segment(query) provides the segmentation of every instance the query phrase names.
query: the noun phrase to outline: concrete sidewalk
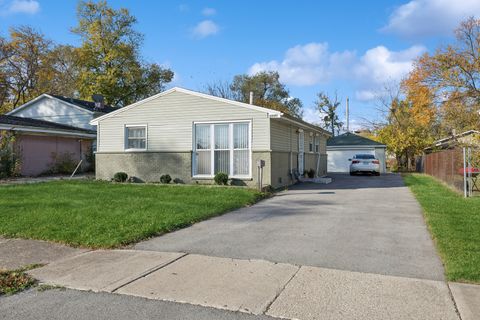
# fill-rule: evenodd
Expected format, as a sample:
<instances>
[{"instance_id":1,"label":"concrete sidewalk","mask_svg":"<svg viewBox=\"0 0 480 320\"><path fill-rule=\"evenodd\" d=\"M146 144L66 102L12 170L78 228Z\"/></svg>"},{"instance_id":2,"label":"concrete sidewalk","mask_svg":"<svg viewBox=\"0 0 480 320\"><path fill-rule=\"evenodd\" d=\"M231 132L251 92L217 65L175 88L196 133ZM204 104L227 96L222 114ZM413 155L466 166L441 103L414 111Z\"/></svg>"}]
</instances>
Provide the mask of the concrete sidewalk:
<instances>
[{"instance_id":1,"label":"concrete sidewalk","mask_svg":"<svg viewBox=\"0 0 480 320\"><path fill-rule=\"evenodd\" d=\"M62 259L80 254L89 250L87 249L73 248L65 245L49 242L37 240L19 239L9 239L0 237L0 269L12 270L21 268L28 265L37 264L47 264Z\"/></svg>"},{"instance_id":2,"label":"concrete sidewalk","mask_svg":"<svg viewBox=\"0 0 480 320\"><path fill-rule=\"evenodd\" d=\"M214 257L192 254L123 250L89 252L53 263L47 266L30 271L31 275L45 283L59 285L75 289L109 292L158 300L184 303L261 315L293 319L407 319L459 319L447 283L440 281L381 275L270 262L262 260L246 260Z\"/></svg>"}]
</instances>

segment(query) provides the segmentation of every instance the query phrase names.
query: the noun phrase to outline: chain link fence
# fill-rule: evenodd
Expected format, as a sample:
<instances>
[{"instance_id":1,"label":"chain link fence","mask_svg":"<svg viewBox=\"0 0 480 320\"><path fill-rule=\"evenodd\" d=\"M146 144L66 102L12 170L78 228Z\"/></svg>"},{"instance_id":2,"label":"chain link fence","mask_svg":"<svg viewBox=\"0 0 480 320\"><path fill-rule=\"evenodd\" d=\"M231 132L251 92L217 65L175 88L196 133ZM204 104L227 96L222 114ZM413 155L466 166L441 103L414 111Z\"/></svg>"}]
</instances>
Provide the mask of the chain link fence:
<instances>
[{"instance_id":1,"label":"chain link fence","mask_svg":"<svg viewBox=\"0 0 480 320\"><path fill-rule=\"evenodd\" d=\"M457 147L450 149L437 151L423 156L421 167L423 172L429 175L433 176L449 185L466 196L480 195L480 149L470 147L466 148Z\"/></svg>"}]
</instances>

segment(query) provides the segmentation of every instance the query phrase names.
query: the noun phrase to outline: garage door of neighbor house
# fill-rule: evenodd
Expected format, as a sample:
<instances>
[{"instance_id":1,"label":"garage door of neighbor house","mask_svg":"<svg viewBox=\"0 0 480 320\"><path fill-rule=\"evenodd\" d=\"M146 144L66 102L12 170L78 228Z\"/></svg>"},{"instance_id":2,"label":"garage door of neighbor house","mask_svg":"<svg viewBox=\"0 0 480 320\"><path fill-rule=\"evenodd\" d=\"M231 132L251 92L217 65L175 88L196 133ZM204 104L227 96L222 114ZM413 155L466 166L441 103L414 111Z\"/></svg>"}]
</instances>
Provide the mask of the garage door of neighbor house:
<instances>
[{"instance_id":1,"label":"garage door of neighbor house","mask_svg":"<svg viewBox=\"0 0 480 320\"><path fill-rule=\"evenodd\" d=\"M370 154L375 155L375 148L369 149L352 149L327 151L328 155L328 169L327 167L328 172L349 172L350 161L348 159L352 159L354 155L359 154Z\"/></svg>"}]
</instances>

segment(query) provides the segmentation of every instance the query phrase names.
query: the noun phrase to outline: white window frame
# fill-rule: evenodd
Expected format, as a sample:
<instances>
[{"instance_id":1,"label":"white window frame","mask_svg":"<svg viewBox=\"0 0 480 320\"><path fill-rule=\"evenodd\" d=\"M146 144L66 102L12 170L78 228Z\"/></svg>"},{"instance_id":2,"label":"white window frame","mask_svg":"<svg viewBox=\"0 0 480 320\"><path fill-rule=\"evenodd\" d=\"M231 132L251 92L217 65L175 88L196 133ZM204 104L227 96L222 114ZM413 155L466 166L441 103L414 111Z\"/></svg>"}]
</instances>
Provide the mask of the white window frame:
<instances>
[{"instance_id":1,"label":"white window frame","mask_svg":"<svg viewBox=\"0 0 480 320\"><path fill-rule=\"evenodd\" d=\"M192 129L192 143L193 149L192 162L192 178L212 179L214 176L215 167L214 154L215 150L227 150L225 149L215 149L215 144L214 125L229 124L229 149L230 159L229 178L240 179L252 179L252 120L223 120L221 121L203 121L193 122ZM196 174L196 163L197 159L196 152L197 154L196 143L196 132L195 127L197 124L210 125L210 142L211 148L209 150L211 154L211 174ZM233 123L248 123L248 149L234 149L233 142ZM248 150L249 158L249 175L233 175L234 169L233 158L234 150Z\"/></svg>"},{"instance_id":2,"label":"white window frame","mask_svg":"<svg viewBox=\"0 0 480 320\"><path fill-rule=\"evenodd\" d=\"M124 151L127 152L137 152L144 151L148 150L148 125L146 124L126 124L124 127ZM144 128L145 130L145 148L128 148L128 134L127 132L129 128Z\"/></svg>"},{"instance_id":3,"label":"white window frame","mask_svg":"<svg viewBox=\"0 0 480 320\"><path fill-rule=\"evenodd\" d=\"M315 151L315 146L314 142L315 144L314 136L311 134L310 133L309 140L309 153L314 153Z\"/></svg>"},{"instance_id":4,"label":"white window frame","mask_svg":"<svg viewBox=\"0 0 480 320\"><path fill-rule=\"evenodd\" d=\"M314 152L316 153L320 153L320 137L317 133L314 137Z\"/></svg>"}]
</instances>

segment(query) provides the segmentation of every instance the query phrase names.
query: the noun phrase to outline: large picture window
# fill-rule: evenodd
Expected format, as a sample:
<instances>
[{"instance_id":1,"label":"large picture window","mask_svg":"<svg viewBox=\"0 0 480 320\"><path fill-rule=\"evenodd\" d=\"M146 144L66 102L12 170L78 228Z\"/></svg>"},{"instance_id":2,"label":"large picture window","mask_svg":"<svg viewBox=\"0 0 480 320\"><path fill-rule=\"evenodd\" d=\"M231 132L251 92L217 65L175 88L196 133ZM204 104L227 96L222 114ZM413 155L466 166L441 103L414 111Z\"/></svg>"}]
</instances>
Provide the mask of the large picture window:
<instances>
[{"instance_id":1,"label":"large picture window","mask_svg":"<svg viewBox=\"0 0 480 320\"><path fill-rule=\"evenodd\" d=\"M146 150L146 143L147 138L146 133L146 126L126 126L125 129L125 149L128 150Z\"/></svg>"},{"instance_id":2,"label":"large picture window","mask_svg":"<svg viewBox=\"0 0 480 320\"><path fill-rule=\"evenodd\" d=\"M206 176L210 177L219 172L223 172L233 177L250 177L251 156L250 147L250 122L235 122L231 123L227 123L195 124L194 135L194 176Z\"/></svg>"}]
</instances>

